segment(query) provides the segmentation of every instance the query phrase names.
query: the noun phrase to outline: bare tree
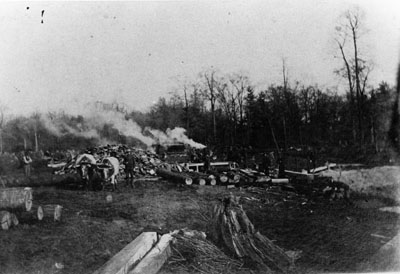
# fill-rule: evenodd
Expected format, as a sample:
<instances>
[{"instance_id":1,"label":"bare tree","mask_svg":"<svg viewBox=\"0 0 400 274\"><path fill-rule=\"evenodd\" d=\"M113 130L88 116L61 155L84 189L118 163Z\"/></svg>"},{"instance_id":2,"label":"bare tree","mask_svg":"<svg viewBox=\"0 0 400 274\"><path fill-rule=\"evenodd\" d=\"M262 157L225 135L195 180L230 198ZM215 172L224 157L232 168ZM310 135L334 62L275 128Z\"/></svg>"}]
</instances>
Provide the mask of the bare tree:
<instances>
[{"instance_id":1,"label":"bare tree","mask_svg":"<svg viewBox=\"0 0 400 274\"><path fill-rule=\"evenodd\" d=\"M240 125L243 126L244 116L244 107L246 91L250 88L250 82L248 77L244 75L240 74L235 74L230 77L230 82L236 91L235 99L236 99L238 107L238 111L239 121Z\"/></svg>"},{"instance_id":2,"label":"bare tree","mask_svg":"<svg viewBox=\"0 0 400 274\"><path fill-rule=\"evenodd\" d=\"M367 61L361 57L362 55L359 48L359 41L364 32L363 25L363 14L360 9L356 8L346 12L341 19L340 25L336 27L336 42L339 48L344 67L338 70L337 73L343 77L347 78L350 98L350 102L353 128L353 137L354 139L358 138L360 147L363 147L364 141L364 128L363 124L365 91L369 75L372 69L372 62ZM355 117L356 115L358 130L358 136L355 134ZM345 51L350 51L353 53L349 54Z\"/></svg>"},{"instance_id":3,"label":"bare tree","mask_svg":"<svg viewBox=\"0 0 400 274\"><path fill-rule=\"evenodd\" d=\"M205 93L210 102L211 108L212 121L213 133L213 141L216 142L216 138L217 134L216 129L215 105L217 97L216 92L216 81L215 77L216 71L212 69L212 70L209 71L204 73L204 77L206 81L206 83L207 89Z\"/></svg>"}]
</instances>

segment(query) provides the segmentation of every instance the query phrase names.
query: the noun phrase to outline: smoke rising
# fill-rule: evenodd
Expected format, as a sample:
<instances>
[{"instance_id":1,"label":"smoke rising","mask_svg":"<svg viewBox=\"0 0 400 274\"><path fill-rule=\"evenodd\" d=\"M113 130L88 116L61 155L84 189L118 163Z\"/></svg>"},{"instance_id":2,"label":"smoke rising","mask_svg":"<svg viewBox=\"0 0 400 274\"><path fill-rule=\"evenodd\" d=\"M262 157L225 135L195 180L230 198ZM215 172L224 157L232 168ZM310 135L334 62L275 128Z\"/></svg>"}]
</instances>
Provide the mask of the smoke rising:
<instances>
[{"instance_id":1,"label":"smoke rising","mask_svg":"<svg viewBox=\"0 0 400 274\"><path fill-rule=\"evenodd\" d=\"M125 112L114 108L102 103L96 102L96 104L87 106L84 111L76 114L84 118L79 122L71 122L71 117L64 114L49 116L41 115L41 123L46 127L48 131L57 136L63 136L69 134L79 137L95 139L98 145L103 145L110 142L101 135L101 130L107 125L118 131L118 134L128 137L132 137L140 141L149 148L156 144L164 145L179 142L183 143L195 148L204 148L205 146L190 139L186 135L186 129L178 127L172 129L168 129L164 132L155 129L147 128L143 129L133 120L127 118Z\"/></svg>"},{"instance_id":2,"label":"smoke rising","mask_svg":"<svg viewBox=\"0 0 400 274\"><path fill-rule=\"evenodd\" d=\"M161 145L172 144L178 142L180 142L188 145L195 148L201 149L205 148L205 145L198 143L193 140L188 138L185 133L186 133L186 129L178 127L173 128L172 130L168 128L165 133L161 131L154 129L147 129Z\"/></svg>"}]
</instances>

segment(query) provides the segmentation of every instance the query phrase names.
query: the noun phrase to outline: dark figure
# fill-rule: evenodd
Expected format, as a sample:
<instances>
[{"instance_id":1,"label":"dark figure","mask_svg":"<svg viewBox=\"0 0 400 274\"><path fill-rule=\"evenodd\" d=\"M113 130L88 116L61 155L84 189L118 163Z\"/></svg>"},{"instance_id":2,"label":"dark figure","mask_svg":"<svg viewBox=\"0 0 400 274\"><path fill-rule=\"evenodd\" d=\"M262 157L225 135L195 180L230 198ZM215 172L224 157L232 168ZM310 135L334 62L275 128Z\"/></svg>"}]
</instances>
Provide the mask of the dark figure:
<instances>
[{"instance_id":1,"label":"dark figure","mask_svg":"<svg viewBox=\"0 0 400 274\"><path fill-rule=\"evenodd\" d=\"M263 155L261 167L261 171L265 173L266 176L269 176L269 170L271 163L270 157L269 157L267 153L264 153Z\"/></svg>"},{"instance_id":2,"label":"dark figure","mask_svg":"<svg viewBox=\"0 0 400 274\"><path fill-rule=\"evenodd\" d=\"M210 158L208 152L207 148L206 150L205 148L203 156L204 164L204 170L205 172L209 171L210 167Z\"/></svg>"},{"instance_id":3,"label":"dark figure","mask_svg":"<svg viewBox=\"0 0 400 274\"><path fill-rule=\"evenodd\" d=\"M136 165L134 156L131 151L126 155L125 159L125 167L126 181L133 189L133 182L135 175L135 165Z\"/></svg>"},{"instance_id":4,"label":"dark figure","mask_svg":"<svg viewBox=\"0 0 400 274\"><path fill-rule=\"evenodd\" d=\"M278 161L278 178L284 178L285 176L285 171L284 158L282 152L279 156Z\"/></svg>"},{"instance_id":5,"label":"dark figure","mask_svg":"<svg viewBox=\"0 0 400 274\"><path fill-rule=\"evenodd\" d=\"M307 155L307 170L309 174L310 172L311 166L315 171L315 152L310 148L308 148Z\"/></svg>"},{"instance_id":6,"label":"dark figure","mask_svg":"<svg viewBox=\"0 0 400 274\"><path fill-rule=\"evenodd\" d=\"M30 156L28 151L25 151L23 158L23 162L25 175L26 177L30 177L31 173L31 168L32 158Z\"/></svg>"}]
</instances>

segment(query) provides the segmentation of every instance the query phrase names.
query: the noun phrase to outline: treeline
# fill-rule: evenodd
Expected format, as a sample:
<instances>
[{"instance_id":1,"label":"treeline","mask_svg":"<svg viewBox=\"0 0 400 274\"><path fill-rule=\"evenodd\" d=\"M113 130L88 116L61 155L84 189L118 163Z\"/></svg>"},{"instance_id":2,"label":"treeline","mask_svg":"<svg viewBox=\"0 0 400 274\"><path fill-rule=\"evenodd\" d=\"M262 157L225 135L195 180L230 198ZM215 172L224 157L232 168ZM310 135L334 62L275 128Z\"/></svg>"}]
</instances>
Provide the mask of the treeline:
<instances>
[{"instance_id":1,"label":"treeline","mask_svg":"<svg viewBox=\"0 0 400 274\"><path fill-rule=\"evenodd\" d=\"M163 97L146 112L129 111L118 103L108 104L96 102L99 111L111 111L118 114L118 118L133 123L125 125L126 129L117 126L121 121L115 119L94 123L92 117L74 116L63 112L57 113L35 113L27 117L17 116L5 120L3 111L0 127L0 152L13 152L29 149L33 150L52 151L74 148L78 149L108 143L127 143L131 145L143 145L134 134L148 134L144 128L158 129L164 131L168 128L182 127L186 129L188 137L196 141L212 147L217 150L226 150L230 147L251 148L258 150L285 150L291 147L301 148L310 147L317 150L337 154L342 152L351 156L380 155L388 156L389 143L387 135L390 125L390 121L395 89L384 82L376 88L371 88L363 95L361 107L361 116L355 119L349 94L340 95L330 90L323 90L317 86L306 86L299 83L291 85L286 82L282 85L272 85L264 90L257 90L248 77L242 74L224 75L213 70L202 73L197 81L184 83L168 98ZM354 121L360 118L362 127L355 126ZM132 132L131 128L138 125L139 133ZM359 136L364 136L361 144Z\"/></svg>"},{"instance_id":2,"label":"treeline","mask_svg":"<svg viewBox=\"0 0 400 274\"><path fill-rule=\"evenodd\" d=\"M221 76L215 71L209 71L202 74L196 82L183 84L170 98L160 98L148 113L133 112L129 115L143 126L148 125L156 128L165 129L169 127L180 126L185 127L189 136L199 142L221 148L233 146L251 148L261 150L285 150L291 147L302 148L310 147L319 151L324 151L336 154L343 153L353 157L377 154L388 158L390 143L387 136L390 125L395 89L384 82L375 88L369 88L359 100L360 104L360 111L355 112L350 93L340 94L331 90L323 90L317 86L307 86L297 83L292 86L286 82L282 85L272 85L264 90L259 90L252 84L247 76L238 74ZM359 136L363 136L362 143Z\"/></svg>"}]
</instances>

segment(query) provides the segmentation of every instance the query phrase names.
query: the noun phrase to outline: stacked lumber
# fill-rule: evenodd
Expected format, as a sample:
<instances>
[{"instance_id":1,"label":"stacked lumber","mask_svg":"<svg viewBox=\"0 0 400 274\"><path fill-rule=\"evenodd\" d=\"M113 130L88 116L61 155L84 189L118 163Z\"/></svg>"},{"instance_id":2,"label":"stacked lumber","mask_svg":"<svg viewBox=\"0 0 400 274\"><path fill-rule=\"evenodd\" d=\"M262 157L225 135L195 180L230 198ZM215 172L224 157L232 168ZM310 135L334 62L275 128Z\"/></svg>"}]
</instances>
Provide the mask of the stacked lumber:
<instances>
[{"instance_id":1,"label":"stacked lumber","mask_svg":"<svg viewBox=\"0 0 400 274\"><path fill-rule=\"evenodd\" d=\"M231 195L215 206L213 212L213 216L209 234L214 242L222 246L237 257L257 264L265 272L279 271L285 273L294 269L294 259L286 254L284 250L277 246L269 239L256 230L239 203L238 198Z\"/></svg>"}]
</instances>

